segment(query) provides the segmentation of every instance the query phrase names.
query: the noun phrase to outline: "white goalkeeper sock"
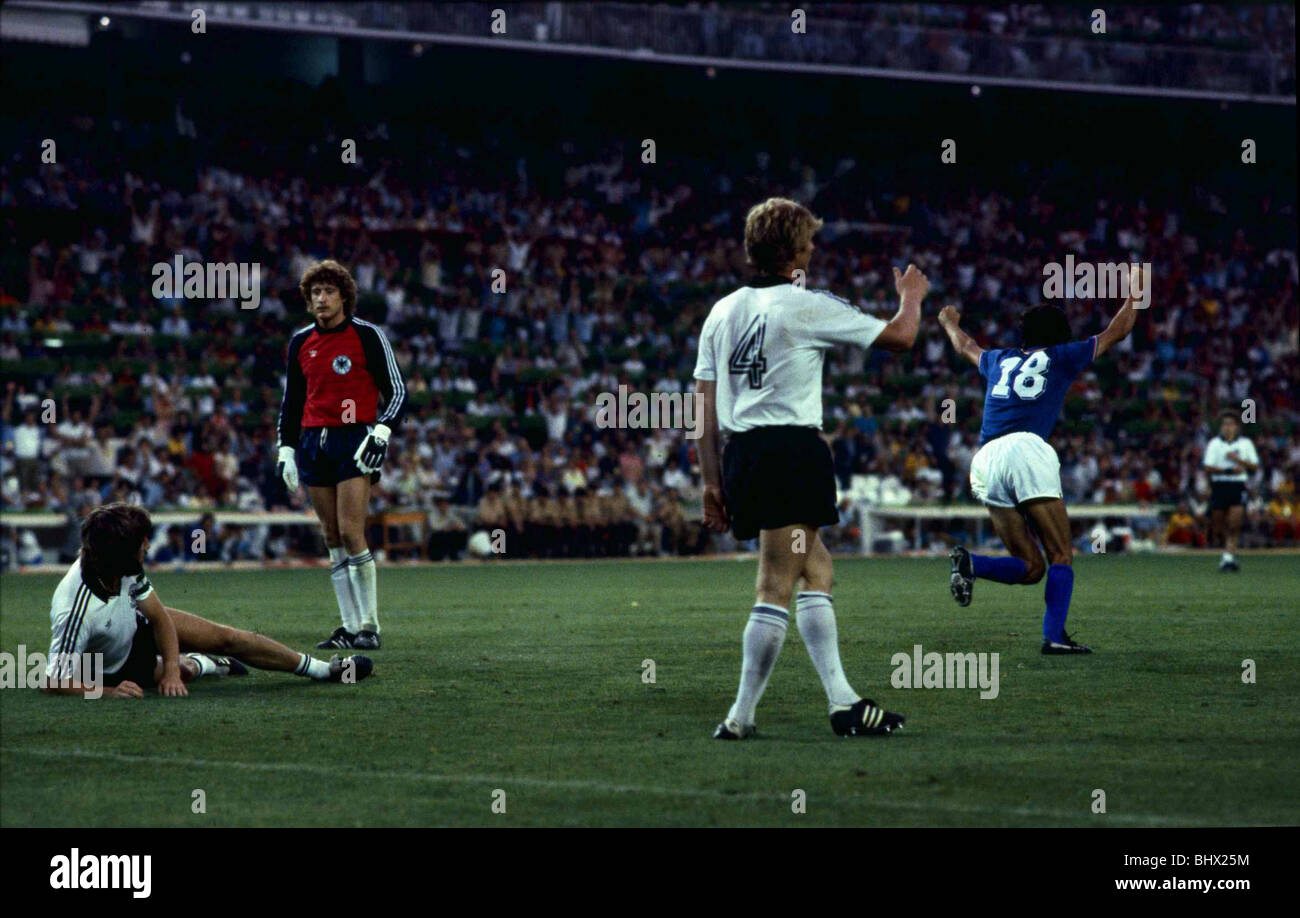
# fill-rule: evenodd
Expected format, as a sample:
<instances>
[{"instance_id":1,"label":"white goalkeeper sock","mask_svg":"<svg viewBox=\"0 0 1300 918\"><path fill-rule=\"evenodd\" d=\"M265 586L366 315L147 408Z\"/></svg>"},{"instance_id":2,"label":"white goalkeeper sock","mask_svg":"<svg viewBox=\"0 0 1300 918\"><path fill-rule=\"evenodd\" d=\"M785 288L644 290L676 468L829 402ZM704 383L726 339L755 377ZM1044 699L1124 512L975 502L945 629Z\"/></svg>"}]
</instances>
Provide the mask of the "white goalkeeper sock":
<instances>
[{"instance_id":1,"label":"white goalkeeper sock","mask_svg":"<svg viewBox=\"0 0 1300 918\"><path fill-rule=\"evenodd\" d=\"M831 708L851 706L860 699L847 680L843 670L838 645L837 627L831 594L814 591L800 591L796 599L797 627L821 680Z\"/></svg>"},{"instance_id":2,"label":"white goalkeeper sock","mask_svg":"<svg viewBox=\"0 0 1300 918\"><path fill-rule=\"evenodd\" d=\"M377 606L377 568L371 552L367 550L356 555L347 556L347 570L357 602L360 618L360 630L367 630L379 633Z\"/></svg>"},{"instance_id":3,"label":"white goalkeeper sock","mask_svg":"<svg viewBox=\"0 0 1300 918\"><path fill-rule=\"evenodd\" d=\"M737 697L726 718L743 726L754 724L756 708L783 645L788 627L789 610L773 605L760 603L754 606L743 634L743 654L742 669Z\"/></svg>"},{"instance_id":4,"label":"white goalkeeper sock","mask_svg":"<svg viewBox=\"0 0 1300 918\"><path fill-rule=\"evenodd\" d=\"M356 634L361 625L361 615L349 571L348 557L342 546L329 548L331 571L330 577L339 607L343 628L351 634Z\"/></svg>"}]
</instances>

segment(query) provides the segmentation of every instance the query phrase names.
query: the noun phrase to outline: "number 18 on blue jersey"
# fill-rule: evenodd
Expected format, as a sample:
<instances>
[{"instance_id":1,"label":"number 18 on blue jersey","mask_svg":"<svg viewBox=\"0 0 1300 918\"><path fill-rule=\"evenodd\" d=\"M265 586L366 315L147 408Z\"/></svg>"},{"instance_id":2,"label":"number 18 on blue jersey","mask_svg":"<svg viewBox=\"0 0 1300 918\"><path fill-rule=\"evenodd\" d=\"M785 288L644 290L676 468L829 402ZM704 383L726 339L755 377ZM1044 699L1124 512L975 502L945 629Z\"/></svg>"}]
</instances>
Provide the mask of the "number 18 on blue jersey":
<instances>
[{"instance_id":1,"label":"number 18 on blue jersey","mask_svg":"<svg viewBox=\"0 0 1300 918\"><path fill-rule=\"evenodd\" d=\"M987 384L981 432L981 445L1011 432L1031 432L1047 440L1062 410L1066 394L1074 381L1095 357L1096 337L1086 340L1036 349L1011 348L986 350L980 358L979 369Z\"/></svg>"}]
</instances>

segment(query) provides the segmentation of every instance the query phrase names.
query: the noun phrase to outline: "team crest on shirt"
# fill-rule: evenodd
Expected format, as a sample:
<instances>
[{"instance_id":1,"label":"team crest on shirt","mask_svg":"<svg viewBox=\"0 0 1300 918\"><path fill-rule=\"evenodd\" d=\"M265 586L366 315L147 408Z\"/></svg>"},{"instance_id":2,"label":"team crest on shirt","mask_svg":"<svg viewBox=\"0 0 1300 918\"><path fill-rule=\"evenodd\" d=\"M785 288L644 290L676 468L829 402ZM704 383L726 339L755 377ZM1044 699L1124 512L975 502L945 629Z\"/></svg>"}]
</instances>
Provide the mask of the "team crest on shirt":
<instances>
[{"instance_id":1,"label":"team crest on shirt","mask_svg":"<svg viewBox=\"0 0 1300 918\"><path fill-rule=\"evenodd\" d=\"M345 355L339 355L333 360L332 367L335 373L342 375L346 375L352 367L352 363L349 357Z\"/></svg>"}]
</instances>

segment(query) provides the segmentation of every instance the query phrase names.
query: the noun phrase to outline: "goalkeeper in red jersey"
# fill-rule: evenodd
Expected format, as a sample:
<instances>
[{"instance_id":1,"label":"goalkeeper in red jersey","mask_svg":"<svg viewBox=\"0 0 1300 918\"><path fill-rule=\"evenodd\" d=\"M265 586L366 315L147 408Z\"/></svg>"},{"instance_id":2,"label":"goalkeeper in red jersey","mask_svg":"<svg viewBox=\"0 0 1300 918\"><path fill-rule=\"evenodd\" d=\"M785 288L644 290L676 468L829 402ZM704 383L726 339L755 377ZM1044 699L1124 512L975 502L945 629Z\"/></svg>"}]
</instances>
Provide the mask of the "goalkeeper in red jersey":
<instances>
[{"instance_id":1,"label":"goalkeeper in red jersey","mask_svg":"<svg viewBox=\"0 0 1300 918\"><path fill-rule=\"evenodd\" d=\"M323 649L379 649L376 564L366 542L365 527L372 483L377 482L390 440L406 403L405 387L390 345L380 327L355 317L357 287L346 267L327 259L304 271L299 288L315 321L294 333L288 346L285 391L278 424L278 472L291 492L302 484L321 523L331 562L331 578L343 623L317 647Z\"/></svg>"}]
</instances>

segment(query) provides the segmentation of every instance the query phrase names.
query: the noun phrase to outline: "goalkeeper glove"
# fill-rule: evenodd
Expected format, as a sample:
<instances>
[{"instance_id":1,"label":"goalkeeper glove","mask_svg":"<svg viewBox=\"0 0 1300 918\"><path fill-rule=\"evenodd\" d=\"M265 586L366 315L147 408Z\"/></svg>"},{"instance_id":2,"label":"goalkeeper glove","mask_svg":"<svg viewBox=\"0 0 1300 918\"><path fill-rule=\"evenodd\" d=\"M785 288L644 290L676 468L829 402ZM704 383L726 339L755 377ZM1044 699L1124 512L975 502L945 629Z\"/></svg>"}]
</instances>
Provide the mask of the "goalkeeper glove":
<instances>
[{"instance_id":1,"label":"goalkeeper glove","mask_svg":"<svg viewBox=\"0 0 1300 918\"><path fill-rule=\"evenodd\" d=\"M299 477L295 457L295 450L291 447L281 446L279 452L276 470L278 475L284 482L290 493L295 492L299 486Z\"/></svg>"},{"instance_id":2,"label":"goalkeeper glove","mask_svg":"<svg viewBox=\"0 0 1300 918\"><path fill-rule=\"evenodd\" d=\"M376 423L359 446L354 456L359 470L366 474L371 474L379 471L386 455L387 444L392 432L386 425Z\"/></svg>"}]
</instances>

